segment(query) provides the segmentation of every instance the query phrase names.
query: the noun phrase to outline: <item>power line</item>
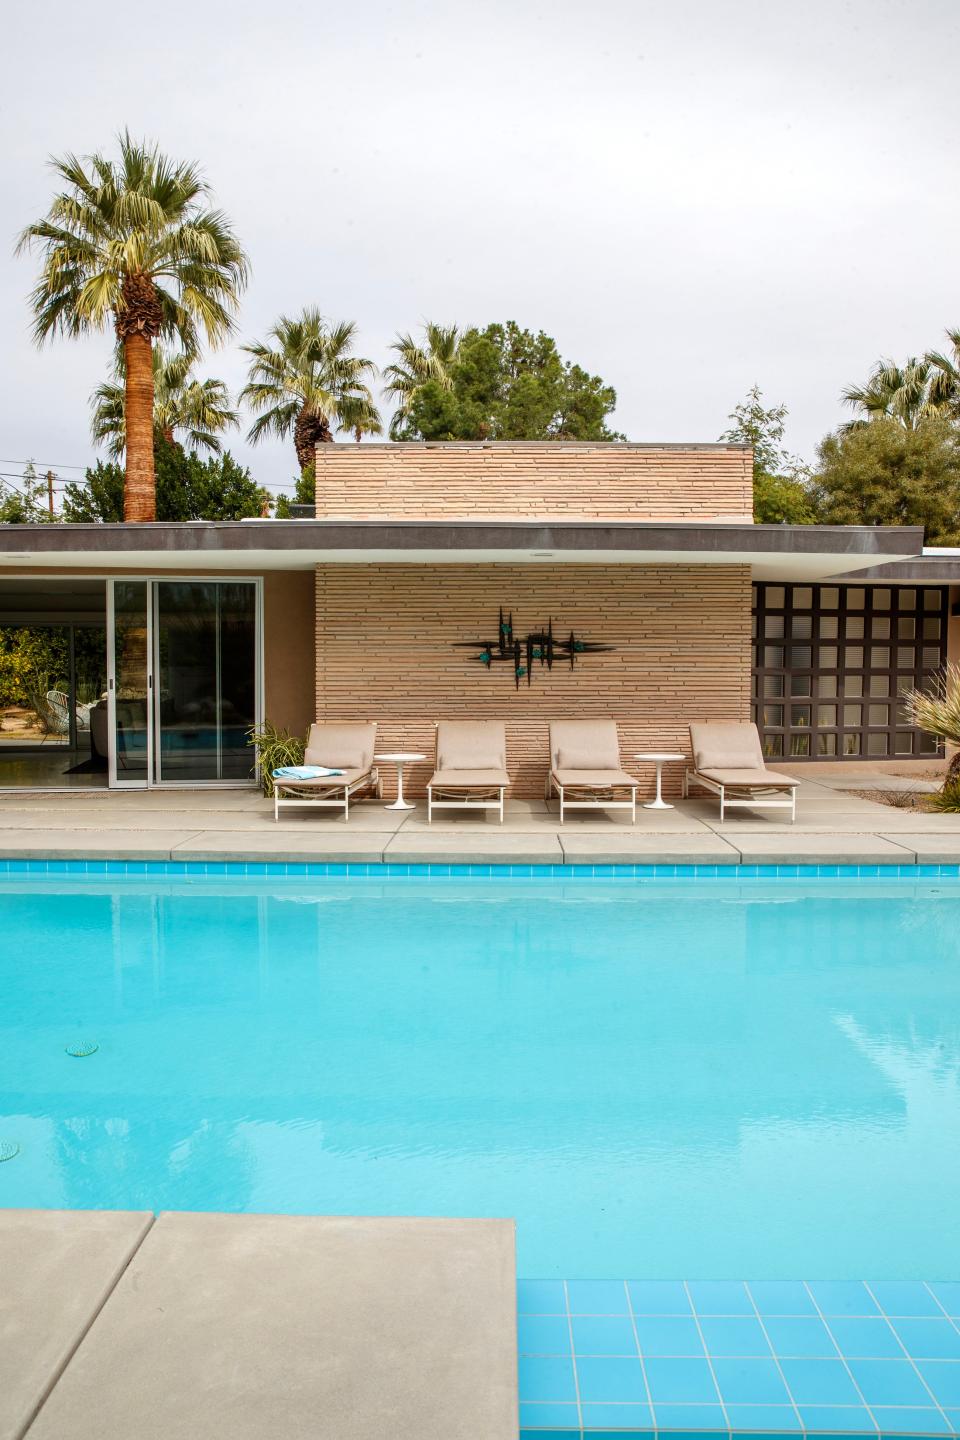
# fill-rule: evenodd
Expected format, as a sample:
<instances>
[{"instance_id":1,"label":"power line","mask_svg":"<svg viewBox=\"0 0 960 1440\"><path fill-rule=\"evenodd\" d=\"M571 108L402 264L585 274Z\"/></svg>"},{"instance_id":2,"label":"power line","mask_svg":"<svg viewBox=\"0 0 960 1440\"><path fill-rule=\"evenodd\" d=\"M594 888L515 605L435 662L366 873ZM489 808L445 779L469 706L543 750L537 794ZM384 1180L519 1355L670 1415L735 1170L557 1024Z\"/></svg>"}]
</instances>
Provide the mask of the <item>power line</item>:
<instances>
[{"instance_id":1,"label":"power line","mask_svg":"<svg viewBox=\"0 0 960 1440\"><path fill-rule=\"evenodd\" d=\"M31 465L45 470L50 469L55 471L60 469L85 471L89 467L84 465L61 464L41 461L34 458L27 460L18 460L7 457L0 457L0 465L13 465L27 467Z\"/></svg>"}]
</instances>

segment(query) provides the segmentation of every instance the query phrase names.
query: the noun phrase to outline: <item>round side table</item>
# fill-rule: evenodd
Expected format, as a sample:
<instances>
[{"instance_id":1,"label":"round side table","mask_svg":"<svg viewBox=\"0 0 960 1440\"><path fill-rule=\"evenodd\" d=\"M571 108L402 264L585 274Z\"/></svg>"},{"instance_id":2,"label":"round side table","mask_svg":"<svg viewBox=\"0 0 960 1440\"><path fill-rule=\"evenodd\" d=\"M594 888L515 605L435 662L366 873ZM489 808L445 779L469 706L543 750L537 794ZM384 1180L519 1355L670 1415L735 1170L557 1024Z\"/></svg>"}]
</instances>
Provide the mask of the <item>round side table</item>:
<instances>
[{"instance_id":1,"label":"round side table","mask_svg":"<svg viewBox=\"0 0 960 1440\"><path fill-rule=\"evenodd\" d=\"M649 802L644 802L643 808L658 809L671 809L676 807L662 799L662 768L664 763L682 761L686 758L683 753L675 752L643 752L634 755L634 759L656 763L656 791L655 798Z\"/></svg>"},{"instance_id":2,"label":"round side table","mask_svg":"<svg viewBox=\"0 0 960 1440\"><path fill-rule=\"evenodd\" d=\"M403 766L407 763L412 763L424 760L426 757L423 753L409 752L378 753L374 758L378 761L393 763L397 765L397 799L383 808L394 810L411 810L416 807L405 800L403 788Z\"/></svg>"}]
</instances>

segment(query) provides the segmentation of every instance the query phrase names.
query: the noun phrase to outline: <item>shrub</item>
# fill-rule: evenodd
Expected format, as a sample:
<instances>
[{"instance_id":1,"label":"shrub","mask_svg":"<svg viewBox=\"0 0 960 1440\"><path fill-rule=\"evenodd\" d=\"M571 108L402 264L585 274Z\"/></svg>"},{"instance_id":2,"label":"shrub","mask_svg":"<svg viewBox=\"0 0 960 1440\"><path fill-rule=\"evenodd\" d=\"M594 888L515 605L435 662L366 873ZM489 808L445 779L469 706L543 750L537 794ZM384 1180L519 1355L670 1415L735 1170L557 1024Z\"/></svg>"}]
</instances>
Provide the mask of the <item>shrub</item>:
<instances>
[{"instance_id":1,"label":"shrub","mask_svg":"<svg viewBox=\"0 0 960 1440\"><path fill-rule=\"evenodd\" d=\"M286 766L304 764L306 737L295 736L265 720L259 728L255 727L248 732L248 743L256 746L258 762L260 766L260 779L264 795L271 799L274 793L273 770Z\"/></svg>"}]
</instances>

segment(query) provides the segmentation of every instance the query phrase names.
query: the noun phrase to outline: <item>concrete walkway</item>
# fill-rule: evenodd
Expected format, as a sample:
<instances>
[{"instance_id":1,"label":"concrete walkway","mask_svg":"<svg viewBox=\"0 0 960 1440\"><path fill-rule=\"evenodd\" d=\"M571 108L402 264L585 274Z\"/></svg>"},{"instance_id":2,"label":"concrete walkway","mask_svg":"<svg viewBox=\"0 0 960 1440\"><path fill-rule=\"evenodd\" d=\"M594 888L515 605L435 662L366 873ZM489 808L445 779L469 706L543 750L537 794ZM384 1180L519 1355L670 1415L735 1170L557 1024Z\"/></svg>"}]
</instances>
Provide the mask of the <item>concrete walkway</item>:
<instances>
[{"instance_id":1,"label":"concrete walkway","mask_svg":"<svg viewBox=\"0 0 960 1440\"><path fill-rule=\"evenodd\" d=\"M778 811L735 811L720 826L718 805L708 797L679 802L672 811L639 810L636 827L622 821L622 812L574 812L562 828L542 801L511 801L502 828L494 819L449 811L428 827L423 805L410 812L390 811L377 801L355 805L348 824L331 814L291 811L275 824L271 803L251 790L0 794L0 858L105 858L147 860L504 863L899 863L960 862L960 816L927 814L862 799L841 784L867 790L891 785L890 775L805 778L801 779L796 824L784 823Z\"/></svg>"},{"instance_id":2,"label":"concrete walkway","mask_svg":"<svg viewBox=\"0 0 960 1440\"><path fill-rule=\"evenodd\" d=\"M269 1435L295 1440L326 1436L347 1440L516 1440L518 1425L513 1221L241 1215L0 1210L0 1440L261 1440Z\"/></svg>"}]
</instances>

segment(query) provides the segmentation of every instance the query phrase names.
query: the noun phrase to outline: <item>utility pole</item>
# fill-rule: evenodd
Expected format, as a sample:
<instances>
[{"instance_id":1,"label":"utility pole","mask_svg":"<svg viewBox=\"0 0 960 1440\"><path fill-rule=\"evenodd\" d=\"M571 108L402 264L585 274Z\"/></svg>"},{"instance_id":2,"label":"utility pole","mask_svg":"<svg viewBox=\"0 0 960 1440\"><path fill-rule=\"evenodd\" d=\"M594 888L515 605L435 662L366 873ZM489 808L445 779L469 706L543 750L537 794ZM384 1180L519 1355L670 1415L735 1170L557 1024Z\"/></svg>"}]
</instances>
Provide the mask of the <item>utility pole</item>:
<instances>
[{"instance_id":1,"label":"utility pole","mask_svg":"<svg viewBox=\"0 0 960 1440\"><path fill-rule=\"evenodd\" d=\"M54 474L52 470L48 470L46 475L48 500L48 508L51 519L54 517Z\"/></svg>"}]
</instances>

